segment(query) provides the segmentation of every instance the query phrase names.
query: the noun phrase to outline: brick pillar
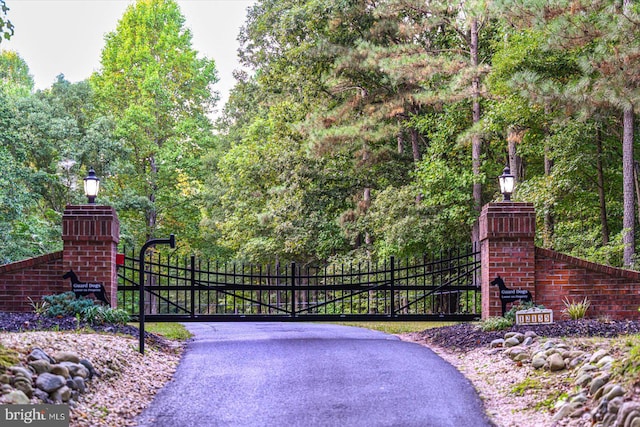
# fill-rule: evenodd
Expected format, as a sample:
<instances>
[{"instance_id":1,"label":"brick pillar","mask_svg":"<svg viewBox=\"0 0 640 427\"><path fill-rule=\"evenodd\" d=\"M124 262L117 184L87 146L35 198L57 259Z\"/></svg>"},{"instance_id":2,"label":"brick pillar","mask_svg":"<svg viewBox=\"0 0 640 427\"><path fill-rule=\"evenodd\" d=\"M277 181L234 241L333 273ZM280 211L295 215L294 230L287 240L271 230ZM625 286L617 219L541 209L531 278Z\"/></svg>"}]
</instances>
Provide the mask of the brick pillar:
<instances>
[{"instance_id":1,"label":"brick pillar","mask_svg":"<svg viewBox=\"0 0 640 427\"><path fill-rule=\"evenodd\" d=\"M529 290L535 302L535 225L536 221L535 210L532 203L501 202L484 205L479 220L479 230L481 250L482 278L481 286L482 298L482 319L502 315L498 288L489 284L498 275L502 277L507 288Z\"/></svg>"},{"instance_id":2,"label":"brick pillar","mask_svg":"<svg viewBox=\"0 0 640 427\"><path fill-rule=\"evenodd\" d=\"M63 228L62 232L63 248L63 272L73 270L81 282L98 283L104 285L107 297L113 308L117 307L117 272L116 261L117 245L119 241L119 221L115 209L109 206L87 205L67 206L64 212L62 220ZM71 290L70 282L66 286Z\"/></svg>"}]
</instances>

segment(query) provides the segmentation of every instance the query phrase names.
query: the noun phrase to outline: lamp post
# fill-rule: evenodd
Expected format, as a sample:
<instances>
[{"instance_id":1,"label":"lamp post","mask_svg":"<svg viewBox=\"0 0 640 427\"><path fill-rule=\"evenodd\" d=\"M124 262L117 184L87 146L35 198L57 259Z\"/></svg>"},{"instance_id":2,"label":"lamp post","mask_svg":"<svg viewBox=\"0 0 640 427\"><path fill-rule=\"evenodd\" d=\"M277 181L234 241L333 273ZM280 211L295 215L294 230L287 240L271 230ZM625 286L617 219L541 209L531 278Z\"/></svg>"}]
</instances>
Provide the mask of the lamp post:
<instances>
[{"instance_id":1,"label":"lamp post","mask_svg":"<svg viewBox=\"0 0 640 427\"><path fill-rule=\"evenodd\" d=\"M509 166L506 166L503 171L502 175L498 177L500 185L500 190L503 195L503 201L511 201L511 195L513 192L515 184L515 177L510 172Z\"/></svg>"},{"instance_id":2,"label":"lamp post","mask_svg":"<svg viewBox=\"0 0 640 427\"><path fill-rule=\"evenodd\" d=\"M90 168L88 176L84 180L84 192L88 199L88 204L95 204L95 200L97 195L99 191L99 185L100 181L98 177L97 177L93 168Z\"/></svg>"}]
</instances>

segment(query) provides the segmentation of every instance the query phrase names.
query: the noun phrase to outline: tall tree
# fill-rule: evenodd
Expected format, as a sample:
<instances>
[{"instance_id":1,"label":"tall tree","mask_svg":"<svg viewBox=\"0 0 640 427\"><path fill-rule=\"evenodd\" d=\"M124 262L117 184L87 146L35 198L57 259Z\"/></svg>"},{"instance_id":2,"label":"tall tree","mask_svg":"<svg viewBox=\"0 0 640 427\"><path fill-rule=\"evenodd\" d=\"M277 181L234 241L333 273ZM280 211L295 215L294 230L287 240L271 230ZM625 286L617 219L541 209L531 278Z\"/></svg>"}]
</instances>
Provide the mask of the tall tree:
<instances>
[{"instance_id":1,"label":"tall tree","mask_svg":"<svg viewBox=\"0 0 640 427\"><path fill-rule=\"evenodd\" d=\"M132 170L111 178L117 181L113 191L124 199L124 208L132 218L140 208L144 211L145 221L137 227L145 230L143 238L147 239L155 235L163 219L168 228L189 228L179 215L197 216L197 208L189 204L201 186L197 160L211 142L211 124L207 115L218 98L211 88L217 80L214 61L200 57L191 45L192 34L184 25L184 18L174 0L140 0L127 8L115 31L107 35L101 59L101 69L91 77L101 111L112 116L116 124L116 135L124 140L129 151ZM198 223L198 219L192 216L188 221L191 225Z\"/></svg>"}]
</instances>

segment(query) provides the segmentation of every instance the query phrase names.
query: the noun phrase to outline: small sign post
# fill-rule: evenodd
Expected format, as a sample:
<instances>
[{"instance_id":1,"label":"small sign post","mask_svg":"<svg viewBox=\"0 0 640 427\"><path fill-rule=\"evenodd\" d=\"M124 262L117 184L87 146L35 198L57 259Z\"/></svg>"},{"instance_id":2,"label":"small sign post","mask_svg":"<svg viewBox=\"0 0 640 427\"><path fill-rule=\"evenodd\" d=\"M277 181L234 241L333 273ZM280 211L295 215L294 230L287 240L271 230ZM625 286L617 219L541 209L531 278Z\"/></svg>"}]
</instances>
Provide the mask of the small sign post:
<instances>
[{"instance_id":1,"label":"small sign post","mask_svg":"<svg viewBox=\"0 0 640 427\"><path fill-rule=\"evenodd\" d=\"M516 325L528 325L545 324L549 324L553 323L553 311L549 309L532 308L532 309L517 311L516 314Z\"/></svg>"}]
</instances>

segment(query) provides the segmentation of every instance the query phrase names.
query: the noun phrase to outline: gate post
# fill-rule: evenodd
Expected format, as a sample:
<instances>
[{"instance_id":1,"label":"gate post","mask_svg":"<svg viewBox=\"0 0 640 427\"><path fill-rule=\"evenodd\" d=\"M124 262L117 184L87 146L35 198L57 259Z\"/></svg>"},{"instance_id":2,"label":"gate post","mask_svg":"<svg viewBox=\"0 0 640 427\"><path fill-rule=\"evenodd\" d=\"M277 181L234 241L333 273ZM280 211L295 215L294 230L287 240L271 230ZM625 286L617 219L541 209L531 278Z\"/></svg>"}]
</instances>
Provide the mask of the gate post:
<instances>
[{"instance_id":1,"label":"gate post","mask_svg":"<svg viewBox=\"0 0 640 427\"><path fill-rule=\"evenodd\" d=\"M117 307L117 268L116 263L117 245L119 241L119 221L115 209L110 206L89 205L69 206L65 208L62 219L63 263L63 273L73 269L81 282L99 283L103 285L108 299L112 307ZM70 283L67 288L71 290Z\"/></svg>"},{"instance_id":2,"label":"gate post","mask_svg":"<svg viewBox=\"0 0 640 427\"><path fill-rule=\"evenodd\" d=\"M508 288L528 290L535 302L535 225L536 219L535 210L532 203L508 202L486 204L482 210L479 220L479 228L481 251L481 282L482 304L482 319L502 315L498 288L489 284L498 275L502 277Z\"/></svg>"}]
</instances>

